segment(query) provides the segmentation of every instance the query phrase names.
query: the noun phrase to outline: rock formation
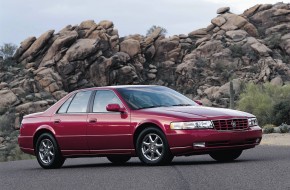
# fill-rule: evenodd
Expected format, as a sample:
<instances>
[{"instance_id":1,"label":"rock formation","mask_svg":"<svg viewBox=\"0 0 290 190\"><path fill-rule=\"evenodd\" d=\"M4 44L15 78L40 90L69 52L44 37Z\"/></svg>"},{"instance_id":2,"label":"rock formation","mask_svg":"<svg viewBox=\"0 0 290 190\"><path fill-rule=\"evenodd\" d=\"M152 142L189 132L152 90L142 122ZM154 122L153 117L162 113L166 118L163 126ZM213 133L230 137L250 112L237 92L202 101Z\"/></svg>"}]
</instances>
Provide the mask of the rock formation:
<instances>
[{"instance_id":1,"label":"rock formation","mask_svg":"<svg viewBox=\"0 0 290 190\"><path fill-rule=\"evenodd\" d=\"M243 83L251 81L255 83L271 82L277 85L282 85L290 81L290 4L278 3L274 5L266 4L260 4L250 8L239 15L231 13L229 7L224 7L217 10L218 17L212 19L210 24L205 28L192 31L187 35L183 34L166 37L162 35L159 29L147 36L137 34L121 37L111 21L103 21L96 23L92 20L85 21L75 26L68 25L60 31L49 30L37 38L30 37L23 41L13 57L17 65L5 70L1 67L0 78L0 98L1 115L11 112L12 107L16 114L16 128L19 127L19 115L43 110L47 108L69 92L77 89L95 86L130 84L154 84L167 86L177 90L192 98L201 100L205 105L229 107L229 80L232 79L234 91L239 94Z\"/></svg>"}]
</instances>

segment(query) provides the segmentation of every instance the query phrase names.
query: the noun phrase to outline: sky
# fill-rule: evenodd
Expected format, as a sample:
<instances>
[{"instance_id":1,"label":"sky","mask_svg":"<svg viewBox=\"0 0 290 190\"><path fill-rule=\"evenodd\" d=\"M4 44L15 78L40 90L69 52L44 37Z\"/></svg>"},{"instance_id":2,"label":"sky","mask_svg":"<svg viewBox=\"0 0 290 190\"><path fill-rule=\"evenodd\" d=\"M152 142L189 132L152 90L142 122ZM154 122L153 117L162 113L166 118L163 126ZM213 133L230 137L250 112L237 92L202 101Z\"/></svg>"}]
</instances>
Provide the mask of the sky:
<instances>
[{"instance_id":1,"label":"sky","mask_svg":"<svg viewBox=\"0 0 290 190\"><path fill-rule=\"evenodd\" d=\"M171 36L177 34L187 34L192 31L201 28L207 27L210 23L211 19L217 16L216 11L219 7L229 6L232 13L241 14L245 10L257 4L264 3L274 4L280 0L48 0L44 1L38 0L0 0L0 45L4 43L12 43L18 45L28 37L33 36L38 37L48 30L53 29L57 32L68 25L76 25L85 20L93 20L97 23L102 20L111 20L119 32L119 36L123 36L131 34L140 34L145 35L147 30L153 25L161 26L167 29L167 36ZM290 4L290 1L283 1Z\"/></svg>"}]
</instances>

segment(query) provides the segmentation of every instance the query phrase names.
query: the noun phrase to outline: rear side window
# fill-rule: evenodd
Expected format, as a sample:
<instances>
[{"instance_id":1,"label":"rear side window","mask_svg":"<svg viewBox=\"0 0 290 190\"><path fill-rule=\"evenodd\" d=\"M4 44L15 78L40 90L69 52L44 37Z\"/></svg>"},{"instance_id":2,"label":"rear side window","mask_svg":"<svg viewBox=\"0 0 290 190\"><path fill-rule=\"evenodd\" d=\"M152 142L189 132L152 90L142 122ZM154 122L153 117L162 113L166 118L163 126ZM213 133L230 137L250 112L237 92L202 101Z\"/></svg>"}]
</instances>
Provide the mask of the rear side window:
<instances>
[{"instance_id":1,"label":"rear side window","mask_svg":"<svg viewBox=\"0 0 290 190\"><path fill-rule=\"evenodd\" d=\"M71 96L59 109L57 113L66 113L69 105L72 100L74 96Z\"/></svg>"},{"instance_id":2,"label":"rear side window","mask_svg":"<svg viewBox=\"0 0 290 190\"><path fill-rule=\"evenodd\" d=\"M83 113L87 112L88 103L91 95L92 91L81 91L76 94L70 104L67 110L67 113Z\"/></svg>"}]
</instances>

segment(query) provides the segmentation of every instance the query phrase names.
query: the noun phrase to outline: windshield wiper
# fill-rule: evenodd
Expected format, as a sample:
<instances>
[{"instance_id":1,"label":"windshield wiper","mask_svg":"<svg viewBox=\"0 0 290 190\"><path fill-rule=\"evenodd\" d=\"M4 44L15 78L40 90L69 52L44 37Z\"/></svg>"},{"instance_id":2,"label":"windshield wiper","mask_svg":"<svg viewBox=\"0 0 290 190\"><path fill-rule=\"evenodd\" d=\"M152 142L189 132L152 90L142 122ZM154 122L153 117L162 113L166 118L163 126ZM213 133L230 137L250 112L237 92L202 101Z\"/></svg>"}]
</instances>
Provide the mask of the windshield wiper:
<instances>
[{"instance_id":1,"label":"windshield wiper","mask_svg":"<svg viewBox=\"0 0 290 190\"><path fill-rule=\"evenodd\" d=\"M176 104L174 105L170 105L173 106L194 106L191 104Z\"/></svg>"},{"instance_id":2,"label":"windshield wiper","mask_svg":"<svg viewBox=\"0 0 290 190\"><path fill-rule=\"evenodd\" d=\"M155 106L150 106L138 108L138 110L141 109L153 108L162 107L169 107L165 105L153 105Z\"/></svg>"}]
</instances>

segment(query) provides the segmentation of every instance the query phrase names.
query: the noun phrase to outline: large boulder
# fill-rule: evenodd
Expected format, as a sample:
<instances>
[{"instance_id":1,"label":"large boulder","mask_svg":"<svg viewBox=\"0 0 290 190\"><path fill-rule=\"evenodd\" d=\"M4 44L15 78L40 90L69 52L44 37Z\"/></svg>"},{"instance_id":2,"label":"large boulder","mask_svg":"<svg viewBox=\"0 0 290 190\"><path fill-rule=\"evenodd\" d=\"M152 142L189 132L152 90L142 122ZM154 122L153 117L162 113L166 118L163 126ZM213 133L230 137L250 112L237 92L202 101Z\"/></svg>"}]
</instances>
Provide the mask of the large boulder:
<instances>
[{"instance_id":1,"label":"large boulder","mask_svg":"<svg viewBox=\"0 0 290 190\"><path fill-rule=\"evenodd\" d=\"M221 26L221 29L226 30L224 31L234 30L238 29L244 26L248 21L244 18L241 16L234 14L230 13L226 13L222 15L221 15L224 19L225 17L226 23Z\"/></svg>"},{"instance_id":2,"label":"large boulder","mask_svg":"<svg viewBox=\"0 0 290 190\"><path fill-rule=\"evenodd\" d=\"M49 40L53 36L54 30L49 30L43 34L33 42L33 43L28 49L18 60L18 62L20 62L25 61L23 62L27 63L33 60L33 58L35 58L40 50L46 45Z\"/></svg>"},{"instance_id":3,"label":"large boulder","mask_svg":"<svg viewBox=\"0 0 290 190\"><path fill-rule=\"evenodd\" d=\"M7 89L8 90L0 90L0 107L1 109L11 107L16 103L19 101L17 97L12 91Z\"/></svg>"},{"instance_id":4,"label":"large boulder","mask_svg":"<svg viewBox=\"0 0 290 190\"><path fill-rule=\"evenodd\" d=\"M99 40L91 39L78 39L67 51L63 59L69 62L77 60L83 60L89 56L97 51L97 48ZM73 36L72 37L73 39Z\"/></svg>"},{"instance_id":5,"label":"large boulder","mask_svg":"<svg viewBox=\"0 0 290 190\"><path fill-rule=\"evenodd\" d=\"M50 47L47 52L45 56L42 61L42 65L41 63L40 66L44 65L46 62L54 58L57 54L59 55L57 59L54 61L58 61L61 57L61 51L65 48L67 49L77 38L78 37L78 33L75 31L66 31L68 32L63 32L54 42Z\"/></svg>"},{"instance_id":6,"label":"large boulder","mask_svg":"<svg viewBox=\"0 0 290 190\"><path fill-rule=\"evenodd\" d=\"M31 46L36 39L35 37L29 37L26 39L22 42L21 42L20 46L17 50L14 55L14 59L17 60L18 60L21 55Z\"/></svg>"},{"instance_id":7,"label":"large boulder","mask_svg":"<svg viewBox=\"0 0 290 190\"><path fill-rule=\"evenodd\" d=\"M219 14L223 14L226 13L230 11L230 7L222 7L216 10L218 11L215 13Z\"/></svg>"},{"instance_id":8,"label":"large boulder","mask_svg":"<svg viewBox=\"0 0 290 190\"><path fill-rule=\"evenodd\" d=\"M134 57L136 55L141 52L140 45L139 41L132 39L127 39L120 43L120 51L123 52L127 53L130 57Z\"/></svg>"},{"instance_id":9,"label":"large boulder","mask_svg":"<svg viewBox=\"0 0 290 190\"><path fill-rule=\"evenodd\" d=\"M242 30L236 30L232 31L228 31L226 32L226 36L233 40L235 42L241 41L246 38L246 37L248 34L246 31Z\"/></svg>"}]
</instances>

